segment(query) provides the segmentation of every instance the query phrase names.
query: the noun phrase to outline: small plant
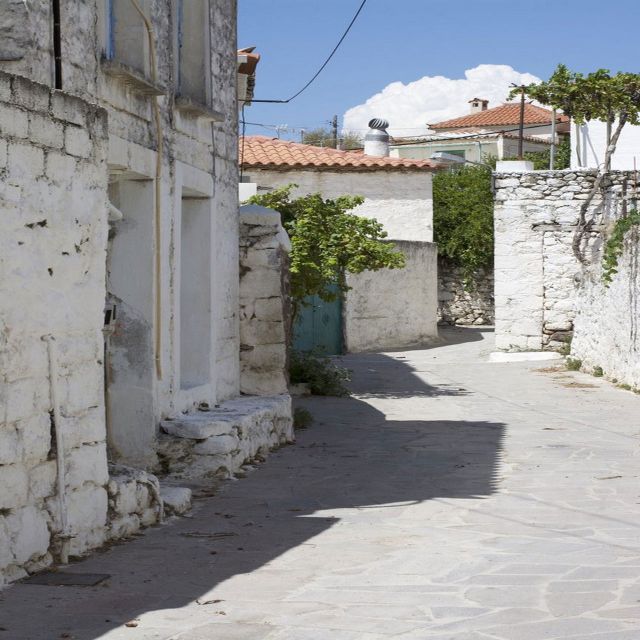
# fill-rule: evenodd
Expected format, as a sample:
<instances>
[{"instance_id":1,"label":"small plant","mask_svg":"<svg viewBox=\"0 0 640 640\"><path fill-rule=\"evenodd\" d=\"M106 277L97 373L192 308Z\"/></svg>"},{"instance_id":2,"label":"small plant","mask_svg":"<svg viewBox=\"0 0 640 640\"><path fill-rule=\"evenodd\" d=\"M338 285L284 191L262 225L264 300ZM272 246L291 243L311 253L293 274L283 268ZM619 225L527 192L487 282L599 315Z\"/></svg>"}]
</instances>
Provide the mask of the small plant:
<instances>
[{"instance_id":1,"label":"small plant","mask_svg":"<svg viewBox=\"0 0 640 640\"><path fill-rule=\"evenodd\" d=\"M604 376L604 372L601 366L594 366L592 375L595 377L602 377Z\"/></svg>"},{"instance_id":2,"label":"small plant","mask_svg":"<svg viewBox=\"0 0 640 640\"><path fill-rule=\"evenodd\" d=\"M568 370L571 371L579 371L582 367L582 360L575 358L570 358L570 357L566 359L566 365Z\"/></svg>"},{"instance_id":3,"label":"small plant","mask_svg":"<svg viewBox=\"0 0 640 640\"><path fill-rule=\"evenodd\" d=\"M570 342L566 342L558 349L558 353L559 353L564 356L568 356L570 354L571 348L571 344Z\"/></svg>"},{"instance_id":4,"label":"small plant","mask_svg":"<svg viewBox=\"0 0 640 640\"><path fill-rule=\"evenodd\" d=\"M632 386L626 383L621 383L617 385L617 387L623 390L630 391L632 390Z\"/></svg>"},{"instance_id":5,"label":"small plant","mask_svg":"<svg viewBox=\"0 0 640 640\"><path fill-rule=\"evenodd\" d=\"M293 425L295 429L304 429L310 426L313 422L313 416L307 409L300 407L295 408L293 415Z\"/></svg>"},{"instance_id":6,"label":"small plant","mask_svg":"<svg viewBox=\"0 0 640 640\"><path fill-rule=\"evenodd\" d=\"M617 271L619 260L623 253L625 236L631 229L640 225L640 212L636 210L632 210L627 215L616 220L612 231L604 246L602 278L605 287L608 287Z\"/></svg>"},{"instance_id":7,"label":"small plant","mask_svg":"<svg viewBox=\"0 0 640 640\"><path fill-rule=\"evenodd\" d=\"M350 380L350 371L345 368L338 366L329 358L313 351L309 352L293 351L290 360L290 379L292 383L307 383L312 394L326 396L346 396L350 393L344 384Z\"/></svg>"}]
</instances>

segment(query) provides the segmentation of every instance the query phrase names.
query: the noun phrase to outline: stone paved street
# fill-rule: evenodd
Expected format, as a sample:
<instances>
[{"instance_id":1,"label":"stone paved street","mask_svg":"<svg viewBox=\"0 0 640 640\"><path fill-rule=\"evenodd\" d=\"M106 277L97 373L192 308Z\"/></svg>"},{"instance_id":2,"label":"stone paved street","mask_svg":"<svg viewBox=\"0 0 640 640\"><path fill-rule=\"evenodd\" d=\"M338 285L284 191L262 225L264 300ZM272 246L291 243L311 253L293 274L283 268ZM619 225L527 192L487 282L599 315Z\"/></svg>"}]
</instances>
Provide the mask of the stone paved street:
<instances>
[{"instance_id":1,"label":"stone paved street","mask_svg":"<svg viewBox=\"0 0 640 640\"><path fill-rule=\"evenodd\" d=\"M599 379L578 373L549 371L549 363L488 364L492 335L487 331L471 329L450 332L448 344L431 350L351 356L345 359L354 372L354 397L345 399L312 398L302 402L316 417L316 423L298 434L298 444L278 451L245 479L226 483L217 495L198 500L191 516L148 530L144 536L73 565L71 571L111 574L106 585L94 587L53 587L19 584L0 593L0 640L211 640L375 640L384 638L445 640L639 640L640 634L640 491L639 483L640 398Z\"/></svg>"}]
</instances>

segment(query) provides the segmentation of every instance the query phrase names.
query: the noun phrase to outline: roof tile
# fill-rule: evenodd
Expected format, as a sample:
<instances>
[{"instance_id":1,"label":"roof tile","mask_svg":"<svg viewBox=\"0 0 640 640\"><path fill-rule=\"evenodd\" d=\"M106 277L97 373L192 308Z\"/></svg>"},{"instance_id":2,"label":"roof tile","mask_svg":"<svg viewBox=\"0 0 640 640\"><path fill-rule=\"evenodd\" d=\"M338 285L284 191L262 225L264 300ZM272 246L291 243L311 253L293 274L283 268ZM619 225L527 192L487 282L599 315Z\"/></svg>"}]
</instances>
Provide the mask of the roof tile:
<instances>
[{"instance_id":1,"label":"roof tile","mask_svg":"<svg viewBox=\"0 0 640 640\"><path fill-rule=\"evenodd\" d=\"M467 127L474 127L512 125L518 125L520 121L520 103L513 102L475 113L429 125L433 130ZM552 111L526 102L525 107L524 125L538 124L543 125L552 123ZM568 122L569 118L563 114L557 114L555 122L562 123Z\"/></svg>"},{"instance_id":2,"label":"roof tile","mask_svg":"<svg viewBox=\"0 0 640 640\"><path fill-rule=\"evenodd\" d=\"M438 167L435 163L425 160L367 156L362 153L313 146L262 136L247 136L240 140L240 162L244 168L285 169L294 168L319 170L337 168L355 171L373 171L377 170L396 171L435 171Z\"/></svg>"}]
</instances>

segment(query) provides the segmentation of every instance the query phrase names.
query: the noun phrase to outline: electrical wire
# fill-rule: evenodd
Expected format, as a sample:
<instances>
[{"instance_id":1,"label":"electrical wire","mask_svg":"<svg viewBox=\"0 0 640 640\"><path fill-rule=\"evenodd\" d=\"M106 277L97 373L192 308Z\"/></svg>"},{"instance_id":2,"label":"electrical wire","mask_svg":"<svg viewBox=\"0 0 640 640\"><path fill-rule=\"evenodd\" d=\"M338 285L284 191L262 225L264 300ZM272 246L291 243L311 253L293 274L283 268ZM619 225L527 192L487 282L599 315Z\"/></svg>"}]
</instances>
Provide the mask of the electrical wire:
<instances>
[{"instance_id":1,"label":"electrical wire","mask_svg":"<svg viewBox=\"0 0 640 640\"><path fill-rule=\"evenodd\" d=\"M297 92L287 99L283 100L264 100L253 99L252 103L270 103L285 104L290 102L296 98L306 90L316 79L324 69L342 44L368 0L362 0L360 5L339 41L321 66L309 81Z\"/></svg>"}]
</instances>

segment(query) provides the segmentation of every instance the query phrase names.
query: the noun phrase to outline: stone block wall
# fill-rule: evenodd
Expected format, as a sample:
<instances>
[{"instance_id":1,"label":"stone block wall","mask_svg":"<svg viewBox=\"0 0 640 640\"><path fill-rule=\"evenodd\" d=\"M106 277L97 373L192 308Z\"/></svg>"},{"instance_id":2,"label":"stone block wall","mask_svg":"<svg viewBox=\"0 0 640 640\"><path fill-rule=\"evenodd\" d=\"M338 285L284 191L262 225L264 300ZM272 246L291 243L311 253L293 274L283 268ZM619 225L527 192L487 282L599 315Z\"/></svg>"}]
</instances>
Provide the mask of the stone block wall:
<instances>
[{"instance_id":1,"label":"stone block wall","mask_svg":"<svg viewBox=\"0 0 640 640\"><path fill-rule=\"evenodd\" d=\"M280 222L280 214L270 209L256 205L246 205L240 208L240 369L240 389L242 393L254 395L272 395L288 393L287 366L287 352L289 323L288 294L287 290L289 239Z\"/></svg>"},{"instance_id":2,"label":"stone block wall","mask_svg":"<svg viewBox=\"0 0 640 640\"><path fill-rule=\"evenodd\" d=\"M640 390L640 233L636 227L627 233L624 245L624 252L618 263L618 272L608 287L602 283L601 261L596 261L581 276L576 296L576 310L574 335L571 350L572 357L580 359L584 370L591 373L595 367L600 367L606 377L631 386Z\"/></svg>"},{"instance_id":3,"label":"stone block wall","mask_svg":"<svg viewBox=\"0 0 640 640\"><path fill-rule=\"evenodd\" d=\"M107 239L106 175L107 133L106 113L100 108L22 78L0 73L0 457L0 579L10 580L47 565L60 553L62 529L56 482L56 432L61 432L64 444L65 486L71 554L78 554L103 543L105 536L108 473L105 441L102 326L105 290L105 251ZM52 380L45 336L51 336L59 374ZM54 420L51 382L55 383L62 421Z\"/></svg>"},{"instance_id":4,"label":"stone block wall","mask_svg":"<svg viewBox=\"0 0 640 640\"><path fill-rule=\"evenodd\" d=\"M492 270L477 271L471 284L466 286L460 268L445 260L439 259L438 264L438 323L453 325L491 325L494 321L494 278Z\"/></svg>"},{"instance_id":5,"label":"stone block wall","mask_svg":"<svg viewBox=\"0 0 640 640\"><path fill-rule=\"evenodd\" d=\"M348 352L357 352L387 349L404 349L428 344L437 338L437 250L435 244L427 242L394 241L394 245L405 255L406 265L404 269L394 270L365 271L359 274L347 274L347 285L352 288L346 294L343 315L346 348Z\"/></svg>"},{"instance_id":6,"label":"stone block wall","mask_svg":"<svg viewBox=\"0 0 640 640\"><path fill-rule=\"evenodd\" d=\"M595 179L595 170L564 170L521 173L497 173L495 183L495 269L496 347L503 350L551 350L560 348L578 334L577 308L583 308L588 289L587 282L600 268L602 247L608 224L621 214L621 193L624 185L632 185L633 176L624 172L612 172L604 184L603 193L597 196L591 205L588 217L594 216L594 224L585 251L589 265L584 269L574 256L571 245L579 214L579 209Z\"/></svg>"}]
</instances>

